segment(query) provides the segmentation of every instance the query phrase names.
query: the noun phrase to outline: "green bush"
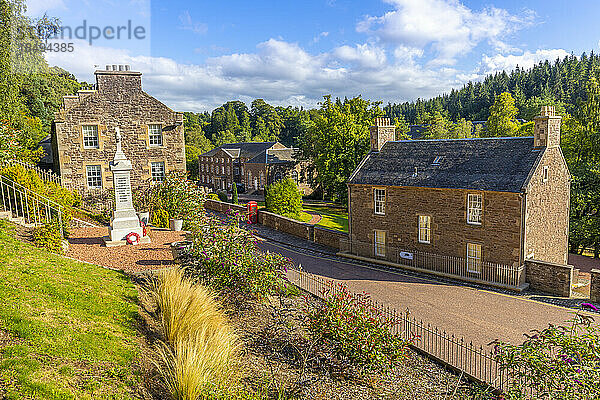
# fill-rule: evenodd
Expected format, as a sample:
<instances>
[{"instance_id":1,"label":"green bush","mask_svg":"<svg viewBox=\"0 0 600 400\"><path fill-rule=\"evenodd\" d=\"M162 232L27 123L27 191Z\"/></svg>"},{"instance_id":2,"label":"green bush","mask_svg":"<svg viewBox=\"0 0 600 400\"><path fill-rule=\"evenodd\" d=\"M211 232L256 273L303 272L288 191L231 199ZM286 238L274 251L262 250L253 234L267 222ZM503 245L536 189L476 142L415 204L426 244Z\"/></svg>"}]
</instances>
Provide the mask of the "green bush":
<instances>
[{"instance_id":1,"label":"green bush","mask_svg":"<svg viewBox=\"0 0 600 400\"><path fill-rule=\"evenodd\" d=\"M233 183L232 192L232 203L234 204L238 204L238 195L237 184L235 183Z\"/></svg>"},{"instance_id":2,"label":"green bush","mask_svg":"<svg viewBox=\"0 0 600 400\"><path fill-rule=\"evenodd\" d=\"M331 352L331 357L343 362L348 361L353 364L368 369L382 369L407 356L408 343L399 336L392 333L392 327L398 323L393 317L385 315L371 305L369 295L364 293L354 295L349 292L346 286L341 283L324 291L324 302L316 307L307 308L308 329L311 337L316 341L327 345Z\"/></svg>"},{"instance_id":3,"label":"green bush","mask_svg":"<svg viewBox=\"0 0 600 400\"><path fill-rule=\"evenodd\" d=\"M229 290L242 295L257 297L263 297L269 295L286 295L290 293L287 282L284 277L285 268L290 264L290 260L277 253L263 252L256 246L256 240L249 231L239 228L239 220L242 216L237 212L233 212L229 217L227 223L223 224L220 220L206 217L196 220L190 228L194 243L192 252L193 258L185 267L187 271L218 290Z\"/></svg>"},{"instance_id":4,"label":"green bush","mask_svg":"<svg viewBox=\"0 0 600 400\"><path fill-rule=\"evenodd\" d=\"M297 218L303 208L302 195L294 181L289 178L275 182L267 187L265 193L265 206L267 211L292 218Z\"/></svg>"},{"instance_id":5,"label":"green bush","mask_svg":"<svg viewBox=\"0 0 600 400\"><path fill-rule=\"evenodd\" d=\"M152 186L150 202L150 211L155 212L159 210L165 210L170 218L180 219L184 220L186 225L188 220L192 220L205 212L203 208L205 197L196 184L188 180L184 172L175 171L168 174L161 183Z\"/></svg>"},{"instance_id":6,"label":"green bush","mask_svg":"<svg viewBox=\"0 0 600 400\"><path fill-rule=\"evenodd\" d=\"M499 342L495 342L495 350L500 367L507 375L512 377L509 388L503 397L507 399L529 399L528 394L532 389L542 398L564 400L600 399L600 330L591 316L577 314L570 322L570 326L550 326L542 331L534 330L532 335L526 335L527 339L520 346Z\"/></svg>"},{"instance_id":7,"label":"green bush","mask_svg":"<svg viewBox=\"0 0 600 400\"><path fill-rule=\"evenodd\" d=\"M228 198L227 193L223 191L219 191L217 194L219 200L223 202L228 202Z\"/></svg>"},{"instance_id":8,"label":"green bush","mask_svg":"<svg viewBox=\"0 0 600 400\"><path fill-rule=\"evenodd\" d=\"M60 225L56 219L42 226L38 227L33 230L33 237L35 245L38 247L46 249L48 251L56 253L61 254L63 249L62 244L63 236L62 238L61 232Z\"/></svg>"},{"instance_id":9,"label":"green bush","mask_svg":"<svg viewBox=\"0 0 600 400\"><path fill-rule=\"evenodd\" d=\"M215 193L209 193L207 196L208 199L215 200L219 201L220 200L218 195Z\"/></svg>"},{"instance_id":10,"label":"green bush","mask_svg":"<svg viewBox=\"0 0 600 400\"><path fill-rule=\"evenodd\" d=\"M152 225L156 227L163 228L169 228L169 214L166 210L162 209L157 209L152 212Z\"/></svg>"}]
</instances>

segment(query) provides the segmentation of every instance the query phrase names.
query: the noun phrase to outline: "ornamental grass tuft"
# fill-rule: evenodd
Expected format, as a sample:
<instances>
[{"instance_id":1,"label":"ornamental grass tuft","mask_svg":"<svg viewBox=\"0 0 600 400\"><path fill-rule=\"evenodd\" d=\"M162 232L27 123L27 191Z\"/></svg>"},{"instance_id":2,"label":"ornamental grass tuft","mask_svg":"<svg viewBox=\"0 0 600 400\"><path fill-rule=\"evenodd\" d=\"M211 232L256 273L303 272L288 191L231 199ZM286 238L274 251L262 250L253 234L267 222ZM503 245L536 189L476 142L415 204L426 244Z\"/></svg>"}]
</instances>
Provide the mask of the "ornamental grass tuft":
<instances>
[{"instance_id":1,"label":"ornamental grass tuft","mask_svg":"<svg viewBox=\"0 0 600 400\"><path fill-rule=\"evenodd\" d=\"M218 301L210 290L185 277L181 269L170 269L161 273L152 288L152 294L157 303L160 321L165 334L166 342L161 344L157 351L158 360L157 365L165 380L165 385L175 399L194 399L202 398L211 391L234 379L233 368L236 361L237 338L233 328L222 311Z\"/></svg>"}]
</instances>

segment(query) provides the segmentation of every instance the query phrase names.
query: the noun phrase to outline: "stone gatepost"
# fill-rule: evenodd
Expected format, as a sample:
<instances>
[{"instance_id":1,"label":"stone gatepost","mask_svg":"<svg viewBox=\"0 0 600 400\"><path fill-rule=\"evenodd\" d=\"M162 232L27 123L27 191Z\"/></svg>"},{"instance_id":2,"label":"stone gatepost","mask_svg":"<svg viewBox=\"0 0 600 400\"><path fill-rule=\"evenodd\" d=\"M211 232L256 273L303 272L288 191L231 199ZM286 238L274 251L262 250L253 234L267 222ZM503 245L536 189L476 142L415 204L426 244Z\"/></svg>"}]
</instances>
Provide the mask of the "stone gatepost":
<instances>
[{"instance_id":1,"label":"stone gatepost","mask_svg":"<svg viewBox=\"0 0 600 400\"><path fill-rule=\"evenodd\" d=\"M133 206L130 173L132 169L132 163L126 157L122 150L122 140L118 126L116 129L116 137L117 149L113 160L110 164L110 168L113 173L113 185L115 192L115 208L112 215L109 231L109 237L104 237L107 248L127 244L126 238L129 234L134 233L138 235L140 239L140 243L149 243L151 238L143 235L143 228L141 227L139 219Z\"/></svg>"},{"instance_id":2,"label":"stone gatepost","mask_svg":"<svg viewBox=\"0 0 600 400\"><path fill-rule=\"evenodd\" d=\"M598 269L592 269L591 272L590 296L591 301L596 303L600 303L600 270Z\"/></svg>"}]
</instances>

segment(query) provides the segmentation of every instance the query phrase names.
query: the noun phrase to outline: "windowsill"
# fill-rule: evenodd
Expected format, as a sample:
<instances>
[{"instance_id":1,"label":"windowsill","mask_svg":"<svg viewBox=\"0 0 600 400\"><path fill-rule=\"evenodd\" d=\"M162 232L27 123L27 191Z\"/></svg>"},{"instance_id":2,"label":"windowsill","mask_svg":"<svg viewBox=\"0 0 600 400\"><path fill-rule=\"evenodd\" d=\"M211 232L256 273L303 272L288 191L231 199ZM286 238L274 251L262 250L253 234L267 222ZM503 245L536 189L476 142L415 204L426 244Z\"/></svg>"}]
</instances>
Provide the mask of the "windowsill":
<instances>
[{"instance_id":1,"label":"windowsill","mask_svg":"<svg viewBox=\"0 0 600 400\"><path fill-rule=\"evenodd\" d=\"M375 213L372 215L377 216L384 216L387 214L383 213Z\"/></svg>"},{"instance_id":2,"label":"windowsill","mask_svg":"<svg viewBox=\"0 0 600 400\"><path fill-rule=\"evenodd\" d=\"M467 224L470 225L477 226L481 226L482 224L481 222L477 223L479 222L468 222L467 220Z\"/></svg>"},{"instance_id":3,"label":"windowsill","mask_svg":"<svg viewBox=\"0 0 600 400\"><path fill-rule=\"evenodd\" d=\"M98 150L101 148L97 147L85 147L84 145L83 149L86 150Z\"/></svg>"},{"instance_id":4,"label":"windowsill","mask_svg":"<svg viewBox=\"0 0 600 400\"><path fill-rule=\"evenodd\" d=\"M431 244L431 242L429 241L423 241L419 240L418 243L423 244Z\"/></svg>"}]
</instances>

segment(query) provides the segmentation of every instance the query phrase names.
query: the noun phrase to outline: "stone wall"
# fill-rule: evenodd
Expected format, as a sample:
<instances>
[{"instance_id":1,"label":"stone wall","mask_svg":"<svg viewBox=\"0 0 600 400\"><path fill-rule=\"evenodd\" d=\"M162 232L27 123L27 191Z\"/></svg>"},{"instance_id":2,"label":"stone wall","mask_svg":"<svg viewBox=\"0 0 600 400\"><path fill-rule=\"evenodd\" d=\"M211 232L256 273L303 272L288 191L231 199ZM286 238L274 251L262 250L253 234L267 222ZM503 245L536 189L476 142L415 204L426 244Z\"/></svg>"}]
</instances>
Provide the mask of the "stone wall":
<instances>
[{"instance_id":1,"label":"stone wall","mask_svg":"<svg viewBox=\"0 0 600 400\"><path fill-rule=\"evenodd\" d=\"M98 91L88 92L76 98L72 96L66 98L62 109L57 112L52 129L52 137L55 169L59 171L65 185L77 189L84 197L88 192L86 170L86 165L101 165L102 189L112 188L112 174L108 165L116 152L115 128L119 127L123 138L122 145L124 153L133 165L131 180L133 189L146 183L151 177L151 162L164 162L166 172L186 170L183 119L183 115L172 110L158 100L143 92L141 85L141 74L129 71L125 72L98 71L96 75L98 84ZM99 148L83 148L82 125L94 125L98 127ZM149 146L148 126L152 124L161 124L163 140L162 146Z\"/></svg>"},{"instance_id":2,"label":"stone wall","mask_svg":"<svg viewBox=\"0 0 600 400\"><path fill-rule=\"evenodd\" d=\"M600 303L600 270L596 269L592 269L591 274L590 298L591 301L596 303Z\"/></svg>"},{"instance_id":3,"label":"stone wall","mask_svg":"<svg viewBox=\"0 0 600 400\"><path fill-rule=\"evenodd\" d=\"M228 210L232 210L237 211L241 213L246 213L246 206L222 202L217 200L207 199L204 204L205 209L223 213L227 212Z\"/></svg>"},{"instance_id":4,"label":"stone wall","mask_svg":"<svg viewBox=\"0 0 600 400\"><path fill-rule=\"evenodd\" d=\"M557 264L534 260L525 260L526 272L526 282L530 284L530 288L558 296L570 297L574 271L573 266Z\"/></svg>"},{"instance_id":5,"label":"stone wall","mask_svg":"<svg viewBox=\"0 0 600 400\"><path fill-rule=\"evenodd\" d=\"M258 215L258 222L263 225L275 230L283 232L308 240L313 240L314 234L314 227L311 225L272 213L263 210L259 210Z\"/></svg>"},{"instance_id":6,"label":"stone wall","mask_svg":"<svg viewBox=\"0 0 600 400\"><path fill-rule=\"evenodd\" d=\"M344 232L329 229L316 226L314 228L314 242L316 243L334 248L338 250L340 249L340 239L348 240L348 234Z\"/></svg>"},{"instance_id":7,"label":"stone wall","mask_svg":"<svg viewBox=\"0 0 600 400\"><path fill-rule=\"evenodd\" d=\"M486 192L457 189L439 189L408 187L382 187L386 192L386 206L385 215L375 215L374 210L373 185L349 185L350 209L350 226L351 240L372 244L374 240L374 229L386 231L386 245L409 251L417 251L466 258L466 243L477 243L482 245L482 257L483 261L516 266L522 265L521 250L521 197L518 193ZM467 196L471 193L478 193L483 195L482 225L467 224ZM429 244L419 243L418 236L418 221L419 215L431 216L431 239Z\"/></svg>"},{"instance_id":8,"label":"stone wall","mask_svg":"<svg viewBox=\"0 0 600 400\"><path fill-rule=\"evenodd\" d=\"M559 264L566 264L568 259L569 210L570 198L570 176L560 148L555 147L545 149L543 156L531 177L527 187L525 217L525 250L524 257ZM547 167L547 180L544 181L544 171Z\"/></svg>"}]
</instances>

